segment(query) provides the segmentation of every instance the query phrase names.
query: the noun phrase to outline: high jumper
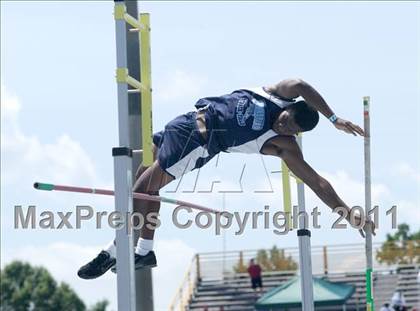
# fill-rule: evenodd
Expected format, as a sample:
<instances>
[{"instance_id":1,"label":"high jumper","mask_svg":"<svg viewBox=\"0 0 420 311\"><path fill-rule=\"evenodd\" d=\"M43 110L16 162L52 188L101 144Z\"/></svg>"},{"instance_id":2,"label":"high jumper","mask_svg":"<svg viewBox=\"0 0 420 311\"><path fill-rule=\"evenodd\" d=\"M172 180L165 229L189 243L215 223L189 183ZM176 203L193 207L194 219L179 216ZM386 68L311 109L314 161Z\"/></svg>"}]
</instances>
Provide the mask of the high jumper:
<instances>
[{"instance_id":1,"label":"high jumper","mask_svg":"<svg viewBox=\"0 0 420 311\"><path fill-rule=\"evenodd\" d=\"M221 152L258 153L282 158L294 175L310 187L321 200L332 209L343 207L348 211L346 219L350 222L350 209L337 194L329 182L318 174L305 160L296 139L298 133L314 130L319 121L319 112L329 119L336 129L357 136L364 136L364 132L359 126L337 116L319 93L308 83L300 79L287 79L271 86L238 90L226 95L199 99L195 105L196 110L180 115L168 123L163 130L153 135L153 143L154 163L148 167L140 165L136 173L136 181L133 188L133 192L159 196L159 190L174 180L195 169L200 168ZM153 247L155 223L149 222L147 215L158 212L160 208L160 201L136 199L133 208L134 212L141 213L145 221L135 248L135 268L155 267L157 263ZM115 241L112 241L92 260L79 269L78 276L84 279L97 278L116 265L116 250ZM374 235L374 222L356 217L356 226L365 220L364 230L359 230L364 237L364 231L371 230Z\"/></svg>"}]
</instances>

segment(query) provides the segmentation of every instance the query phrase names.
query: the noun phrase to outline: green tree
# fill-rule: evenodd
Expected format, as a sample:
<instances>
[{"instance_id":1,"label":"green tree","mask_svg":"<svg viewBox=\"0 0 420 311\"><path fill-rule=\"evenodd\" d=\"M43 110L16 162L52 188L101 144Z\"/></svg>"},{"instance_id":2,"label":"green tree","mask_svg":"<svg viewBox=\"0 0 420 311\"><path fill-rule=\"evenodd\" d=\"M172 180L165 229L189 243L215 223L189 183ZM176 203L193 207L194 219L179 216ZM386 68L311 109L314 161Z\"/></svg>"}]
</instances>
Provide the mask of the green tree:
<instances>
[{"instance_id":1,"label":"green tree","mask_svg":"<svg viewBox=\"0 0 420 311\"><path fill-rule=\"evenodd\" d=\"M380 263L384 263L389 265L396 264L411 264L420 263L420 230L414 233L410 233L409 225L403 223L399 225L396 233L392 235L387 233L387 240L383 244L376 254L376 258Z\"/></svg>"},{"instance_id":2,"label":"green tree","mask_svg":"<svg viewBox=\"0 0 420 311\"><path fill-rule=\"evenodd\" d=\"M261 267L263 271L295 271L297 268L297 264L291 256L285 256L285 252L273 245L273 248L268 251L264 249L258 250L256 257L256 261ZM238 262L234 267L234 271L237 273L246 272L248 267L244 264L242 252L240 252L240 256Z\"/></svg>"},{"instance_id":3,"label":"green tree","mask_svg":"<svg viewBox=\"0 0 420 311\"><path fill-rule=\"evenodd\" d=\"M274 247L270 250L270 259L273 271L293 271L297 269L297 263L293 260L291 256L286 257L284 251L285 250L279 250L276 246L272 246Z\"/></svg>"},{"instance_id":4,"label":"green tree","mask_svg":"<svg viewBox=\"0 0 420 311\"><path fill-rule=\"evenodd\" d=\"M88 310L91 311L106 311L106 307L110 304L109 303L107 300L103 300L98 302Z\"/></svg>"},{"instance_id":5,"label":"green tree","mask_svg":"<svg viewBox=\"0 0 420 311\"><path fill-rule=\"evenodd\" d=\"M261 267L263 271L272 271L272 266L266 250L262 249L257 252L256 261Z\"/></svg>"},{"instance_id":6,"label":"green tree","mask_svg":"<svg viewBox=\"0 0 420 311\"><path fill-rule=\"evenodd\" d=\"M74 291L65 283L58 284L52 277L50 273L43 267L33 267L29 264L18 261L15 261L5 266L0 272L0 299L2 304L0 310L3 311L23 311L32 310L53 311L57 310L70 311L86 311L86 306ZM107 303L102 302L103 308L92 309L94 311L100 311L105 310Z\"/></svg>"},{"instance_id":7,"label":"green tree","mask_svg":"<svg viewBox=\"0 0 420 311\"><path fill-rule=\"evenodd\" d=\"M247 264L246 266L243 259L243 255L242 250L239 254L239 258L238 262L233 268L234 272L237 273L243 273L247 272Z\"/></svg>"}]
</instances>

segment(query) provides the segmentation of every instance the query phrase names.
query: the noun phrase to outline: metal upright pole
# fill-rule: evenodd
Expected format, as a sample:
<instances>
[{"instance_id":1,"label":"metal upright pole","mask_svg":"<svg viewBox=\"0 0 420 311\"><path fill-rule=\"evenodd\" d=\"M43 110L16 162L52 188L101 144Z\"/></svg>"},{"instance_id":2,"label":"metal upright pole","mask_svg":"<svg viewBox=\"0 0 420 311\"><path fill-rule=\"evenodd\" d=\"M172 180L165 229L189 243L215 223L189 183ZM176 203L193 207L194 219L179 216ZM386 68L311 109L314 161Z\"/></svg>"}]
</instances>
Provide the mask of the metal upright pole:
<instances>
[{"instance_id":1,"label":"metal upright pole","mask_svg":"<svg viewBox=\"0 0 420 311\"><path fill-rule=\"evenodd\" d=\"M119 157L124 156L125 164L129 169L120 164L115 164L115 175L126 180L124 184L116 179L116 209L121 209L123 199L130 202L124 210L126 214L132 212L133 198L132 190L134 175L132 166L138 167L141 160L147 167L153 160L151 145L152 122L151 109L151 85L150 62L150 31L148 14L138 15L137 1L115 0L115 8L117 61L117 73L120 133L120 148L115 148L114 155ZM134 272L134 245L138 238L138 232L129 232L127 240L122 240L121 232L117 231L116 241L117 249L117 274L118 296L118 310L153 311L152 275L150 269L141 269ZM132 160L132 148L137 149L142 148L141 158L136 157ZM116 157L116 162L122 162ZM118 195L117 187L121 189Z\"/></svg>"},{"instance_id":2,"label":"metal upright pole","mask_svg":"<svg viewBox=\"0 0 420 311\"><path fill-rule=\"evenodd\" d=\"M365 188L365 211L366 219L370 221L370 217L369 213L371 209L371 170L370 147L370 97L363 97L364 115L364 130L365 134L364 141L364 156ZM364 234L366 235L365 242L366 264L366 307L367 311L374 311L373 286L373 280L372 275L373 271L372 248L372 233L369 227Z\"/></svg>"},{"instance_id":3,"label":"metal upright pole","mask_svg":"<svg viewBox=\"0 0 420 311\"><path fill-rule=\"evenodd\" d=\"M118 72L124 71L127 67L127 57L126 36L127 28L125 20L122 18L122 14L124 3L116 1L115 5L116 47L117 65L118 105L119 147L113 148L114 165L115 205L115 210L125 217L131 214L133 201L132 198L132 151L130 147L129 109L128 100L128 86L125 80L118 75ZM134 275L134 261L133 240L132 233L127 231L127 220L126 218L124 228L116 231L117 280L118 310L134 311L136 302Z\"/></svg>"},{"instance_id":4,"label":"metal upright pole","mask_svg":"<svg viewBox=\"0 0 420 311\"><path fill-rule=\"evenodd\" d=\"M311 232L307 227L305 221L305 217L299 217L299 228L297 232L299 243L299 264L301 281L302 305L302 311L314 311L313 288L312 264L311 262L311 245L310 240ZM305 212L305 203L304 184L301 180L297 179L298 207L299 213ZM298 143L301 149L302 147L302 137L299 133L298 139Z\"/></svg>"}]
</instances>

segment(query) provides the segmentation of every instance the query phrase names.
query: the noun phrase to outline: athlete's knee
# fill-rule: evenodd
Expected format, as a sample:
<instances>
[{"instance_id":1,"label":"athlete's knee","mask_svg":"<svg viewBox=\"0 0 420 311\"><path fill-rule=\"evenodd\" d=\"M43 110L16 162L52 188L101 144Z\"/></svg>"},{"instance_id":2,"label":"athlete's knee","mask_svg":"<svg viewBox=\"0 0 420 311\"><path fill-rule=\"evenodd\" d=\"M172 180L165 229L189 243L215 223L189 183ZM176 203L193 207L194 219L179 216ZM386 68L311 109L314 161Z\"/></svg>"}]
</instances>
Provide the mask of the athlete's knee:
<instances>
[{"instance_id":1,"label":"athlete's knee","mask_svg":"<svg viewBox=\"0 0 420 311\"><path fill-rule=\"evenodd\" d=\"M139 179L144 172L148 169L148 166L146 166L141 163L138 167L137 172L136 170L135 178L138 179ZM153 162L155 162L157 158L158 148L154 143L152 146Z\"/></svg>"},{"instance_id":2,"label":"athlete's knee","mask_svg":"<svg viewBox=\"0 0 420 311\"><path fill-rule=\"evenodd\" d=\"M147 168L147 167L141 164L140 164L136 172L135 176L136 180L140 178L143 173L144 173Z\"/></svg>"},{"instance_id":3,"label":"athlete's knee","mask_svg":"<svg viewBox=\"0 0 420 311\"><path fill-rule=\"evenodd\" d=\"M158 195L159 193L160 187L160 183L155 180L155 178L150 178L149 174L145 173L137 180L134 186L134 190L135 192L139 192L151 195Z\"/></svg>"},{"instance_id":4,"label":"athlete's knee","mask_svg":"<svg viewBox=\"0 0 420 311\"><path fill-rule=\"evenodd\" d=\"M148 190L143 193L145 193L149 195L155 196L159 196L160 193L159 190Z\"/></svg>"},{"instance_id":5,"label":"athlete's knee","mask_svg":"<svg viewBox=\"0 0 420 311\"><path fill-rule=\"evenodd\" d=\"M133 191L147 194L152 195L159 195L159 189L155 187L146 181L143 181L139 180L139 182L134 185L134 187Z\"/></svg>"}]
</instances>

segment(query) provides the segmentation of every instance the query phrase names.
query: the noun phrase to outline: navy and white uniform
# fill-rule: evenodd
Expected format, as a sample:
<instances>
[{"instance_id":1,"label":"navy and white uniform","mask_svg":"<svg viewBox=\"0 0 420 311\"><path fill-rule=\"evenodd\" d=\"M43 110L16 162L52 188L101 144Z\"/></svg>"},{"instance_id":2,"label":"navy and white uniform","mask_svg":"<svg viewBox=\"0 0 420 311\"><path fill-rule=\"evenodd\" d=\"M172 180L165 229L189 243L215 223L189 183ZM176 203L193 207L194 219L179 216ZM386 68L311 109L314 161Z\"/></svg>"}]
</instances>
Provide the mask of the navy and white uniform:
<instances>
[{"instance_id":1,"label":"navy and white uniform","mask_svg":"<svg viewBox=\"0 0 420 311\"><path fill-rule=\"evenodd\" d=\"M195 105L196 109L204 111L207 131L207 142L200 133L196 121L196 112L191 112L179 116L167 124L164 130L154 134L153 141L158 148L158 161L162 169L173 177L177 178L194 169L201 167L217 154L223 152L260 153L265 142L277 135L271 128L275 117L288 106L294 103L294 100L283 99L269 94L262 88L244 88L224 96L202 98Z\"/></svg>"}]
</instances>

